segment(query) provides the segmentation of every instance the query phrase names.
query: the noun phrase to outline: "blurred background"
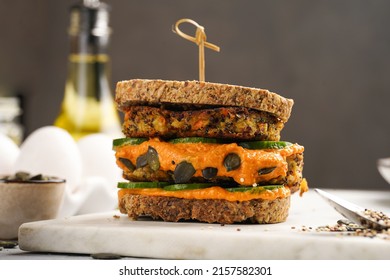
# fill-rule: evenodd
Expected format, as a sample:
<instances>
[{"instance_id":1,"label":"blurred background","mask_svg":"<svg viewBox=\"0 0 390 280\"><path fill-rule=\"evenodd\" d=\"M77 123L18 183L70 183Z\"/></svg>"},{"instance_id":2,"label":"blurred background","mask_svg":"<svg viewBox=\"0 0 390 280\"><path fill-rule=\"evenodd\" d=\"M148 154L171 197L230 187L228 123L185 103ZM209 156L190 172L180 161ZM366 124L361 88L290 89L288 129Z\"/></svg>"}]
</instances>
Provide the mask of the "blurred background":
<instances>
[{"instance_id":1,"label":"blurred background","mask_svg":"<svg viewBox=\"0 0 390 280\"><path fill-rule=\"evenodd\" d=\"M304 174L311 188L324 188L389 189L388 185L378 172L376 165L379 158L390 156L390 119L388 106L390 102L390 32L389 1L341 0L320 1L210 0L105 0L112 6L111 19L112 34L109 52L112 60L111 87L114 91L116 81L134 78L189 80L198 79L198 53L196 45L183 39L171 31L172 25L181 18L191 18L205 27L208 41L221 47L220 53L206 49L206 81L234 84L268 89L295 100L292 116L282 132L282 139L305 145L305 161ZM67 72L69 8L76 0L33 0L0 0L0 94L13 94L21 97L23 113L21 120L25 136L40 127L52 124L60 109ZM181 29L192 36L196 30L185 23Z\"/></svg>"}]
</instances>

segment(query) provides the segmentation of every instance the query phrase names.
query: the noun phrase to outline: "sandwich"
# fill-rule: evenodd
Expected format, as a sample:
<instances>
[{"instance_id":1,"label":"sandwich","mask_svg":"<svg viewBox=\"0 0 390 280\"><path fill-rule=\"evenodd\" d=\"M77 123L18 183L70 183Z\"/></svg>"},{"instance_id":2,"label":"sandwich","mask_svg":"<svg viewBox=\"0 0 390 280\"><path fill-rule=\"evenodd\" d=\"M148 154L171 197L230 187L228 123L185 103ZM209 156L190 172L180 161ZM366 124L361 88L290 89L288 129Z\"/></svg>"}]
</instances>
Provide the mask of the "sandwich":
<instances>
[{"instance_id":1,"label":"sandwich","mask_svg":"<svg viewBox=\"0 0 390 280\"><path fill-rule=\"evenodd\" d=\"M281 140L280 133L291 114L293 100L263 89L199 81L178 81L135 79L117 82L115 100L117 108L124 113L122 128L125 137L113 141L117 166L123 170L124 181L118 183L118 203L120 212L135 220L145 216L169 222L190 221L225 224L240 223L278 223L286 220L289 212L291 194L298 191L302 193L308 190L306 181L302 176L304 147L298 144Z\"/></svg>"}]
</instances>

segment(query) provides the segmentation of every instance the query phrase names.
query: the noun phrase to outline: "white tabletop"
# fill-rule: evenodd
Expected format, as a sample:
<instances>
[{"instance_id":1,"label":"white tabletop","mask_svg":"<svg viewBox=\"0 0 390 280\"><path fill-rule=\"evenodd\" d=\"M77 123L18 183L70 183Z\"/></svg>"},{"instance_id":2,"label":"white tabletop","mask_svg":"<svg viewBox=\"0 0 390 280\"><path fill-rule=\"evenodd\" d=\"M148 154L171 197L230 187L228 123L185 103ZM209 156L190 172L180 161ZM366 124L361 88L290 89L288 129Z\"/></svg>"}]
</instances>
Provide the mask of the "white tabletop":
<instances>
[{"instance_id":1,"label":"white tabletop","mask_svg":"<svg viewBox=\"0 0 390 280\"><path fill-rule=\"evenodd\" d=\"M371 255L362 255L356 259L379 259L388 259L388 255L377 254L373 247L390 246L390 239L376 241L366 237L346 237L340 242L340 238L330 238L324 234L314 232L315 227L328 224L336 224L337 220L344 218L330 206L312 190L300 197L297 193L292 196L290 215L285 223L274 225L262 225L256 228L245 225L222 226L193 223L169 223L148 221L146 228L150 231L152 227L158 230L163 229L163 235L171 228L190 234L194 231L198 234L204 234L204 238L209 238L205 236L210 232L212 239L216 233L227 240L234 237L234 242L240 242L236 231L239 227L242 235L247 234L246 238L259 238L258 234L272 241L278 236L282 239L286 236L291 239L285 242L283 246L296 241L291 249L293 253L280 256L285 259L321 259L321 257L300 249L296 246L308 247L304 242L309 242L313 246L324 246L324 252L332 245L332 241L338 242L335 247L342 245L345 247L339 258L348 259L362 243L362 251L368 248L371 250ZM328 191L363 207L390 213L390 187L388 191L337 190L328 189ZM86 249L81 253L76 249L67 253L61 253L61 247L54 247L54 253L34 252L24 252L17 247L13 249L3 249L0 253L0 259L15 260L27 260L31 259L42 260L53 259L57 260L68 259L76 260L85 259L92 259L93 248ZM112 227L108 226L104 231L117 230L119 239L122 234L134 234L143 228L145 222L136 223L130 226L131 221L124 216L118 223ZM102 219L112 218L112 213L102 213L95 216L79 216L73 218L78 225L82 221L89 221L87 226L91 226L91 217L95 225ZM181 250L185 252L187 248L172 248L171 254L164 255L158 252L150 253L152 251L149 247L148 253L140 256L154 258L176 258L175 254ZM211 252L205 252L198 258L217 259L230 258L227 250L226 256L221 253ZM279 257L271 254L261 255L254 254L252 258L263 258L276 259ZM190 252L177 258L187 258L192 259L197 257ZM178 236L172 246L185 246ZM38 228L40 230L52 225L57 223L41 223ZM313 228L312 232L305 233L302 227ZM351 252L346 252L348 246L344 246L346 242L351 244ZM80 235L85 240L91 230ZM135 240L142 243L143 238L134 235ZM333 257L332 252L328 252L323 257ZM156 250L164 244L154 243ZM136 257L130 253L125 258L130 259ZM142 255L143 244L140 244L139 251ZM159 240L151 240L149 235L149 242L155 242ZM72 239L73 244L80 240ZM239 259L242 255L234 255ZM49 245L41 248L51 248ZM111 246L117 247L114 242ZM284 251L288 250L284 246ZM227 249L225 245L223 250Z\"/></svg>"}]
</instances>

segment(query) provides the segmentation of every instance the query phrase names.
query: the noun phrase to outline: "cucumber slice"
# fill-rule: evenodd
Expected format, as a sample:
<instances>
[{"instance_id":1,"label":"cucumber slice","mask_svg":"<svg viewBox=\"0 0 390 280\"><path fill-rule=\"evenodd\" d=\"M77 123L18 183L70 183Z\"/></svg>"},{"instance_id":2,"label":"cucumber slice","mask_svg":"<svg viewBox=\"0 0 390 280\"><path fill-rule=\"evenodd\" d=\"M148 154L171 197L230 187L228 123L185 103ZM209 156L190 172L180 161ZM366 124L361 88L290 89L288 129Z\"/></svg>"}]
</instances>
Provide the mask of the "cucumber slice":
<instances>
[{"instance_id":1,"label":"cucumber slice","mask_svg":"<svg viewBox=\"0 0 390 280\"><path fill-rule=\"evenodd\" d=\"M217 186L219 184L211 183L202 183L180 184L173 184L166 182L119 182L117 186L118 188L127 189L133 189L156 188L162 188L163 190L170 191L192 190L208 188L213 186ZM239 187L223 188L230 192L243 192L258 193L262 192L266 190L272 190L284 187L283 185L265 185L267 186L250 187L252 186L245 187L243 186Z\"/></svg>"},{"instance_id":2,"label":"cucumber slice","mask_svg":"<svg viewBox=\"0 0 390 280\"><path fill-rule=\"evenodd\" d=\"M264 186L252 187L253 186L243 187L226 188L224 189L230 192L244 192L248 191L252 193L256 193L261 192L265 190L273 190L275 189L285 187L282 185L266 185L268 186Z\"/></svg>"},{"instance_id":3,"label":"cucumber slice","mask_svg":"<svg viewBox=\"0 0 390 280\"><path fill-rule=\"evenodd\" d=\"M142 143L148 140L147 138L118 138L113 140L113 148L125 145L137 145Z\"/></svg>"},{"instance_id":4,"label":"cucumber slice","mask_svg":"<svg viewBox=\"0 0 390 280\"><path fill-rule=\"evenodd\" d=\"M292 145L292 143L284 141L252 141L250 142L242 142L238 143L238 145L244 148L251 149L282 149L288 146Z\"/></svg>"},{"instance_id":5,"label":"cucumber slice","mask_svg":"<svg viewBox=\"0 0 390 280\"><path fill-rule=\"evenodd\" d=\"M198 137L186 137L184 138L177 138L169 140L169 142L174 144L183 143L217 143L221 142L219 140L214 138Z\"/></svg>"},{"instance_id":6,"label":"cucumber slice","mask_svg":"<svg viewBox=\"0 0 390 280\"><path fill-rule=\"evenodd\" d=\"M175 184L166 186L162 189L169 191L175 191L186 190L190 190L206 188L217 185L214 183L194 183L192 184Z\"/></svg>"},{"instance_id":7,"label":"cucumber slice","mask_svg":"<svg viewBox=\"0 0 390 280\"><path fill-rule=\"evenodd\" d=\"M117 186L119 188L128 188L132 189L137 188L161 188L170 184L171 183L165 182L119 182Z\"/></svg>"}]
</instances>

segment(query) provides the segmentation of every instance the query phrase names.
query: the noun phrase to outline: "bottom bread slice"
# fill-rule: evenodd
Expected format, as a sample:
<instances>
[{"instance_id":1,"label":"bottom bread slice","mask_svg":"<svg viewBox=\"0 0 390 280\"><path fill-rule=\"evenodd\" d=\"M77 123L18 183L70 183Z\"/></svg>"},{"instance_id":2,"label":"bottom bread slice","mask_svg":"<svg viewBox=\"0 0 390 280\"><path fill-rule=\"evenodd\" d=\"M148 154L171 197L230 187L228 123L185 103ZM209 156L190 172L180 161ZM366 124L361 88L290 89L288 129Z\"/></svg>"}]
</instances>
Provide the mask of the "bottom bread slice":
<instances>
[{"instance_id":1,"label":"bottom bread slice","mask_svg":"<svg viewBox=\"0 0 390 280\"><path fill-rule=\"evenodd\" d=\"M132 219L136 219L141 216L149 216L155 219L160 219L171 222L177 222L183 220L194 220L202 222L212 223L229 224L241 222L266 224L284 222L287 218L290 205L290 196L273 200L255 199L247 201L230 201L218 199L187 199L159 196L153 196L134 194L125 194L119 198L119 209L121 213L126 214Z\"/></svg>"}]
</instances>

